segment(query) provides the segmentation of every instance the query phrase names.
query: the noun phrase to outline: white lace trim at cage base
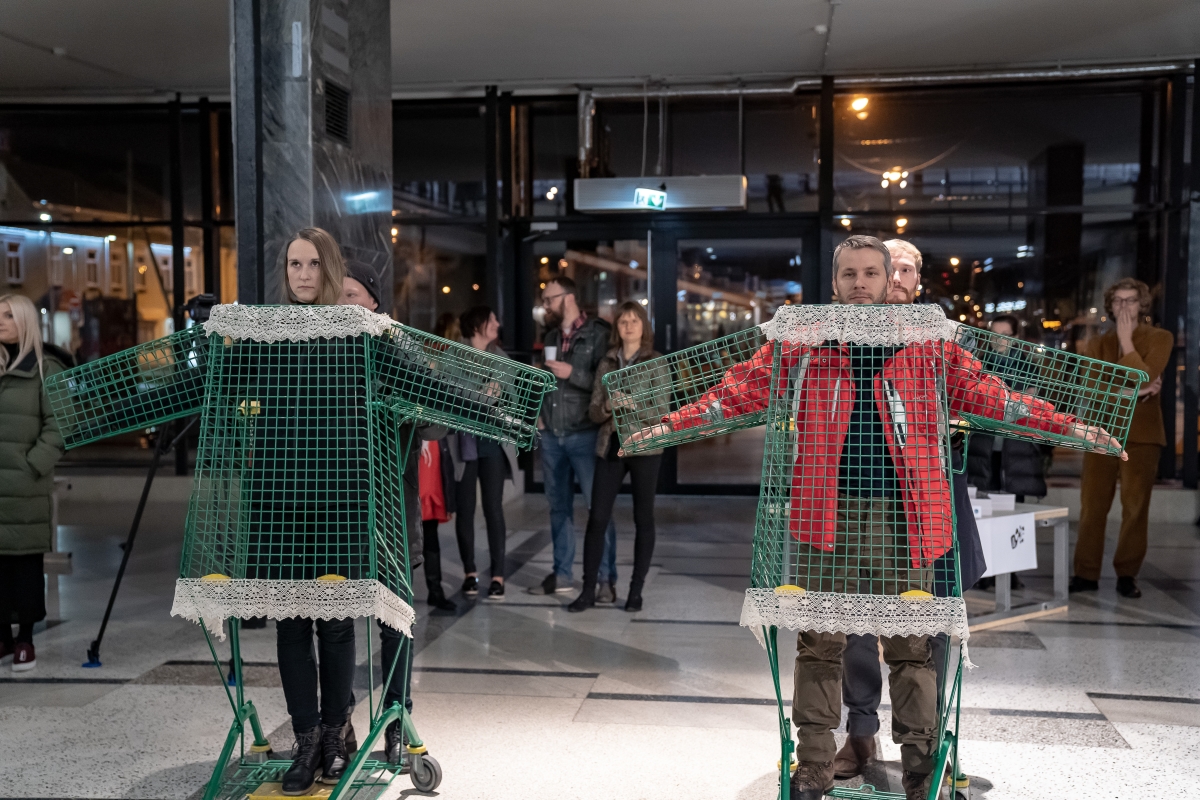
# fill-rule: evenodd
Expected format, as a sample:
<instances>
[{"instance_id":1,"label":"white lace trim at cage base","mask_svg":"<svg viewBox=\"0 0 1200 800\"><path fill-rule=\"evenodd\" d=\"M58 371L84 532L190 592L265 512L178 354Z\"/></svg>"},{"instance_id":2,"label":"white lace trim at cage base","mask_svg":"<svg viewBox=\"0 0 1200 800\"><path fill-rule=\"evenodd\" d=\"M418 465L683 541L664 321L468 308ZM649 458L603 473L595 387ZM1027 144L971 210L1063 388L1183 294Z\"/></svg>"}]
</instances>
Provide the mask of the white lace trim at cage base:
<instances>
[{"instance_id":1,"label":"white lace trim at cage base","mask_svg":"<svg viewBox=\"0 0 1200 800\"><path fill-rule=\"evenodd\" d=\"M828 340L862 345L899 346L931 341L946 341L954 338L959 324L947 319L941 307L935 304L914 305L787 305L779 308L773 318L760 326L767 339L802 345L818 345Z\"/></svg>"},{"instance_id":2,"label":"white lace trim at cage base","mask_svg":"<svg viewBox=\"0 0 1200 800\"><path fill-rule=\"evenodd\" d=\"M397 325L388 315L374 313L358 305L309 305L259 306L235 304L215 305L211 310L209 320L203 324L208 333L237 339L261 342L301 341L319 338L334 338L351 337L363 334L382 335Z\"/></svg>"},{"instance_id":3,"label":"white lace trim at cage base","mask_svg":"<svg viewBox=\"0 0 1200 800\"><path fill-rule=\"evenodd\" d=\"M411 627L416 615L413 608L376 580L345 580L341 581L240 579L222 580L196 579L177 579L171 614L203 625L220 640L225 638L223 623L226 618L266 617L277 620L295 617L325 620L374 616L382 623L407 636L411 636Z\"/></svg>"},{"instance_id":4,"label":"white lace trim at cage base","mask_svg":"<svg viewBox=\"0 0 1200 800\"><path fill-rule=\"evenodd\" d=\"M931 597L909 598L891 595L849 594L826 592L806 592L802 594L776 594L775 589L747 589L740 621L741 626L749 627L764 648L763 628L773 626L790 630L884 636L947 634L961 639L964 663L972 668L967 651L968 629L965 601L959 597Z\"/></svg>"}]
</instances>

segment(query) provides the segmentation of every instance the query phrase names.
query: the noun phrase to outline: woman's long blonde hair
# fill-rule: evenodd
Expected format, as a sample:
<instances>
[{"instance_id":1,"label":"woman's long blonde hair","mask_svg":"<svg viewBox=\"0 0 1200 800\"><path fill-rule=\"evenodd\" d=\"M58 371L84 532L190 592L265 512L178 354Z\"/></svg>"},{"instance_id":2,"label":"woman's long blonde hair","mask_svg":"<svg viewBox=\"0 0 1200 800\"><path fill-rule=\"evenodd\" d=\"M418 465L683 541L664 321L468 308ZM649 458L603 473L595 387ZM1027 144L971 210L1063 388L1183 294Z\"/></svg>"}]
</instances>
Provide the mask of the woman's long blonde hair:
<instances>
[{"instance_id":1,"label":"woman's long blonde hair","mask_svg":"<svg viewBox=\"0 0 1200 800\"><path fill-rule=\"evenodd\" d=\"M0 305L8 304L12 312L18 333L18 354L10 364L7 348L0 347L0 374L4 374L21 363L31 351L35 354L40 375L43 375L43 345L40 330L40 318L36 307L30 299L22 295L8 294L0 297Z\"/></svg>"},{"instance_id":2,"label":"woman's long blonde hair","mask_svg":"<svg viewBox=\"0 0 1200 800\"><path fill-rule=\"evenodd\" d=\"M283 304L303 304L292 292L287 274L288 254L291 244L300 238L313 244L317 251L321 267L321 278L318 296L313 305L330 305L337 304L343 292L343 280L347 273L344 259L336 240L326 231L320 228L313 227L300 229L285 245L282 256L283 282Z\"/></svg>"}]
</instances>

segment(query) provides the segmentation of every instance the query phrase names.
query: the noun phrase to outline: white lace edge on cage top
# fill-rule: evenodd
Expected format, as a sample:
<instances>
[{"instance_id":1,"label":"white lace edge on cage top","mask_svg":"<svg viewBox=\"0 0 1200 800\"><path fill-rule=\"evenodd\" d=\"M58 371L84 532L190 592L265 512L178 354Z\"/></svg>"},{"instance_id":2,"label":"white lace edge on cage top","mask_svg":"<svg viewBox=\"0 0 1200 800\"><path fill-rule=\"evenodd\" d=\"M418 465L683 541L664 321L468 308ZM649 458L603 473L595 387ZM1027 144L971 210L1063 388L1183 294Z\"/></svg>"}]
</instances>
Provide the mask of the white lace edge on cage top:
<instances>
[{"instance_id":1,"label":"white lace edge on cage top","mask_svg":"<svg viewBox=\"0 0 1200 800\"><path fill-rule=\"evenodd\" d=\"M941 307L935 304L914 305L787 305L779 308L772 319L760 326L767 339L802 345L818 345L827 341L880 346L899 346L932 341L946 341L954 338L959 324L947 319Z\"/></svg>"},{"instance_id":2,"label":"white lace edge on cage top","mask_svg":"<svg viewBox=\"0 0 1200 800\"><path fill-rule=\"evenodd\" d=\"M382 623L409 637L415 614L412 607L376 580L325 581L321 580L212 579L177 579L171 614L205 626L208 631L222 641L225 637L223 622L229 618L267 617L276 620L296 617L326 620L374 616Z\"/></svg>"},{"instance_id":3,"label":"white lace edge on cage top","mask_svg":"<svg viewBox=\"0 0 1200 800\"><path fill-rule=\"evenodd\" d=\"M972 669L966 646L970 633L967 622L965 601L960 597L931 597L911 598L889 595L851 594L824 592L806 592L802 594L777 594L775 589L747 589L740 620L740 625L749 628L764 647L763 628L772 626L789 630L883 636L947 634L961 639L965 665Z\"/></svg>"},{"instance_id":4,"label":"white lace edge on cage top","mask_svg":"<svg viewBox=\"0 0 1200 800\"><path fill-rule=\"evenodd\" d=\"M267 343L285 341L297 342L311 339L352 337L362 334L383 335L397 325L389 316L375 313L357 305L307 305L261 306L234 304L214 305L204 326L208 334Z\"/></svg>"}]
</instances>

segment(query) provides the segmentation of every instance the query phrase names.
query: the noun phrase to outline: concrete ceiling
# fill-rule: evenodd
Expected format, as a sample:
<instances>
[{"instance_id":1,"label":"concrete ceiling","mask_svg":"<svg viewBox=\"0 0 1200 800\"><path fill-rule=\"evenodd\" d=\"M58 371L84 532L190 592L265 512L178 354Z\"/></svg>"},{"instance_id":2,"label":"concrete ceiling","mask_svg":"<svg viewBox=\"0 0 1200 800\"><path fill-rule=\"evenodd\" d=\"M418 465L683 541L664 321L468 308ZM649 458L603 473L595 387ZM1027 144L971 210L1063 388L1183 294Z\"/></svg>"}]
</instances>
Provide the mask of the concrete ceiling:
<instances>
[{"instance_id":1,"label":"concrete ceiling","mask_svg":"<svg viewBox=\"0 0 1200 800\"><path fill-rule=\"evenodd\" d=\"M1192 0L904 0L696 0L392 0L393 88L399 94L470 92L489 82L516 88L561 88L579 84L748 80L790 77L1113 63L1193 58L1200 54L1200 2ZM134 96L172 93L228 95L228 0L5 0L0 5L0 94L8 99L77 96Z\"/></svg>"}]
</instances>

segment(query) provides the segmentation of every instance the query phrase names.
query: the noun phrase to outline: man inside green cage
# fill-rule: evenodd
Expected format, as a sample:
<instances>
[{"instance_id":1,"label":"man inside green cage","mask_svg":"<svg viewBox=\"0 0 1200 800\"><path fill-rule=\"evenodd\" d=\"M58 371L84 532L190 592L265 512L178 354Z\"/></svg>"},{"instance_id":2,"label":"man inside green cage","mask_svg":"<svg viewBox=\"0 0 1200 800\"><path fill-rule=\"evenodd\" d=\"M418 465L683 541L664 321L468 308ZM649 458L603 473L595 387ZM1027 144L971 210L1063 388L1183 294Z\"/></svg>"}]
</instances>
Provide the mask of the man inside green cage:
<instances>
[{"instance_id":1,"label":"man inside green cage","mask_svg":"<svg viewBox=\"0 0 1200 800\"><path fill-rule=\"evenodd\" d=\"M945 424L939 395L944 391L951 413L1020 422L1032 429L1084 439L1098 447L1119 445L1105 431L1082 424L1042 400L1013 392L1000 380L984 374L978 361L952 342L918 341L899 346L830 342L815 347L784 344L774 382L775 342L763 346L750 359L727 370L721 382L696 401L663 418L663 424L633 434L634 441L763 410L772 402L790 403L796 433L794 450L778 476L764 473L764 484L782 480L791 496L786 535L800 543L794 559L796 581L804 590L893 596L916 591L928 596L933 586L933 563L953 546L951 490L943 461ZM791 716L796 729L798 766L791 779L792 800L817 800L834 785L835 730L840 724L842 662L846 633L799 631ZM901 746L904 791L909 800L925 800L929 795L938 729L937 684L928 635L881 635L890 674L894 741ZM840 244L833 254L833 289L838 302L855 305L884 304L894 268L889 250L875 237L855 235Z\"/></svg>"}]
</instances>

